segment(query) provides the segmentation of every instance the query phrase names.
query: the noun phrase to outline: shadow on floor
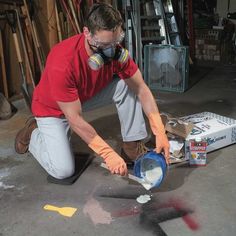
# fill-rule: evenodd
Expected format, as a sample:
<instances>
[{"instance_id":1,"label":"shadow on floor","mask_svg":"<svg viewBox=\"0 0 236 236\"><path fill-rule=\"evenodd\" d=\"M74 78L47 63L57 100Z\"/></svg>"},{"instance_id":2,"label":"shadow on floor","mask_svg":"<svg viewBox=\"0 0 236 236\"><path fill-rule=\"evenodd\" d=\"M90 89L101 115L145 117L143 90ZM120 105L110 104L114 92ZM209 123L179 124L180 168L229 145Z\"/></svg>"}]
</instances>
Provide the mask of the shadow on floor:
<instances>
[{"instance_id":1,"label":"shadow on floor","mask_svg":"<svg viewBox=\"0 0 236 236\"><path fill-rule=\"evenodd\" d=\"M197 83L203 78L209 74L214 68L215 67L206 67L194 65L190 65L189 71L188 88L189 89L195 85Z\"/></svg>"},{"instance_id":2,"label":"shadow on floor","mask_svg":"<svg viewBox=\"0 0 236 236\"><path fill-rule=\"evenodd\" d=\"M74 154L75 158L75 174L70 177L63 179L57 179L52 176L48 175L47 180L51 183L63 185L70 185L76 182L76 181L82 174L86 169L92 162L94 158L94 156L88 153L83 153L79 152L81 153L76 153Z\"/></svg>"},{"instance_id":3,"label":"shadow on floor","mask_svg":"<svg viewBox=\"0 0 236 236\"><path fill-rule=\"evenodd\" d=\"M210 112L215 113L232 118L234 117L235 107L233 102L227 99L222 99L218 99L210 100L206 100L201 102L195 103L197 102L177 101L172 101L171 103L165 104L161 104L161 111L166 111L172 115L177 117L189 115L197 113L206 112Z\"/></svg>"}]
</instances>

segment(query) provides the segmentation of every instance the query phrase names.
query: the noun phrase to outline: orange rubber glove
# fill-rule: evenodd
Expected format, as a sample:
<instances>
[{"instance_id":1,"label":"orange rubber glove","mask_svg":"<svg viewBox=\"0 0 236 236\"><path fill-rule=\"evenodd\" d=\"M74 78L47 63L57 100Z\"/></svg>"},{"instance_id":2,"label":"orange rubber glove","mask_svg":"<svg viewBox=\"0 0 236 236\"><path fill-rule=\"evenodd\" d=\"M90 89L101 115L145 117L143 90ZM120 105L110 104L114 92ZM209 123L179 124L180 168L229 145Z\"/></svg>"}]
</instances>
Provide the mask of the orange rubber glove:
<instances>
[{"instance_id":1,"label":"orange rubber glove","mask_svg":"<svg viewBox=\"0 0 236 236\"><path fill-rule=\"evenodd\" d=\"M91 149L103 158L108 168L112 174L118 174L122 176L127 175L128 172L126 163L124 161L105 141L98 135L96 135L88 145Z\"/></svg>"},{"instance_id":2,"label":"orange rubber glove","mask_svg":"<svg viewBox=\"0 0 236 236\"><path fill-rule=\"evenodd\" d=\"M166 132L163 124L159 113L157 112L155 113L150 113L148 117L151 129L154 135L155 135L156 147L155 151L158 153L161 153L162 149L164 151L164 155L166 160L166 163L169 164L169 160L170 156L169 149L170 147L168 139L165 132Z\"/></svg>"}]
</instances>

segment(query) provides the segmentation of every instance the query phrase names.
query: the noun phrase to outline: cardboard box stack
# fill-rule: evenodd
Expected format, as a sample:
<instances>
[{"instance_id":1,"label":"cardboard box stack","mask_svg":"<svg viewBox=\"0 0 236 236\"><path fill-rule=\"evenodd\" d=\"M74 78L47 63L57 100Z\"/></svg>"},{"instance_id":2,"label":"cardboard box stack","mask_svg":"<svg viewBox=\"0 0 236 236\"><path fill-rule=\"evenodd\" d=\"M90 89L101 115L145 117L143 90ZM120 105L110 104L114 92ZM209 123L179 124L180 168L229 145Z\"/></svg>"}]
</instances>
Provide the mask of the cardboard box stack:
<instances>
[{"instance_id":1,"label":"cardboard box stack","mask_svg":"<svg viewBox=\"0 0 236 236\"><path fill-rule=\"evenodd\" d=\"M196 39L195 42L195 55L196 59L207 61L211 61L220 62L221 60L221 35L222 30L204 29L197 29L195 32Z\"/></svg>"}]
</instances>

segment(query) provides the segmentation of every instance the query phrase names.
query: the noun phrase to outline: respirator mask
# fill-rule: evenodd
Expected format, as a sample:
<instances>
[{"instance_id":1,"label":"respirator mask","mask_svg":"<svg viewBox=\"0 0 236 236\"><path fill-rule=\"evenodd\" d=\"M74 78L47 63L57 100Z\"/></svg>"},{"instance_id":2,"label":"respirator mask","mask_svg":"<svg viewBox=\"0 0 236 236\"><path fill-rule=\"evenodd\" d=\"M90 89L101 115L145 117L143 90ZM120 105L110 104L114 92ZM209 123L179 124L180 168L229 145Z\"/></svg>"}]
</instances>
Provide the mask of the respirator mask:
<instances>
[{"instance_id":1,"label":"respirator mask","mask_svg":"<svg viewBox=\"0 0 236 236\"><path fill-rule=\"evenodd\" d=\"M122 33L118 41L105 46L100 43L99 43L94 40L92 44L88 43L90 47L90 49L95 53L89 57L88 62L89 65L91 69L95 70L99 70L104 64L109 64L112 60L116 60L120 63L123 64L127 62L129 54L128 50L122 47L121 46L120 44L124 37L124 33L123 35Z\"/></svg>"}]
</instances>

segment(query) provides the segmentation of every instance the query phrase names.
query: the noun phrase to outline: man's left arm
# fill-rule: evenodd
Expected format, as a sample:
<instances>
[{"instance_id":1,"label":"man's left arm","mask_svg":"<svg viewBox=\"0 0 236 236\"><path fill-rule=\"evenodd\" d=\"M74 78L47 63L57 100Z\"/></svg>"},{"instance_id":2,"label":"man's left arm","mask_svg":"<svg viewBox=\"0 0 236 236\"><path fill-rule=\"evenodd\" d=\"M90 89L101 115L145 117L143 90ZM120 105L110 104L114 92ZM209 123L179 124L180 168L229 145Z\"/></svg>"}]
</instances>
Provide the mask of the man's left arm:
<instances>
[{"instance_id":1,"label":"man's left arm","mask_svg":"<svg viewBox=\"0 0 236 236\"><path fill-rule=\"evenodd\" d=\"M141 73L139 69L138 69L132 77L128 79L124 79L130 89L134 91L138 98L141 103L144 112L148 118L151 129L156 138L156 147L155 151L160 154L163 150L166 160L166 162L169 163L169 142L165 132L165 129L160 116L159 110L157 106L156 102L150 90L144 81Z\"/></svg>"}]
</instances>

